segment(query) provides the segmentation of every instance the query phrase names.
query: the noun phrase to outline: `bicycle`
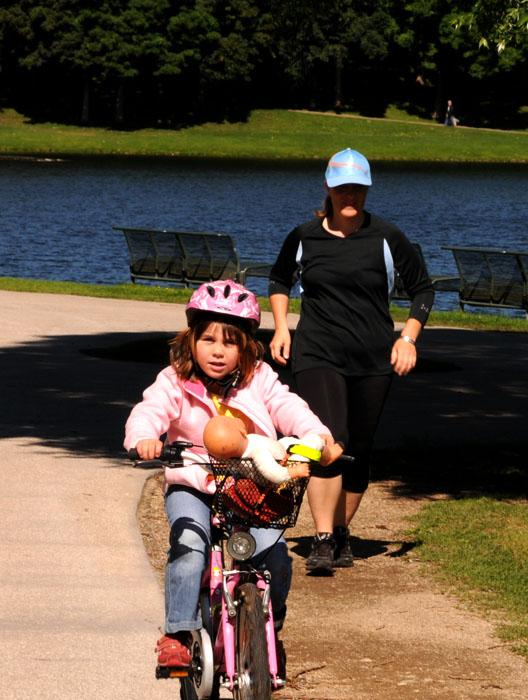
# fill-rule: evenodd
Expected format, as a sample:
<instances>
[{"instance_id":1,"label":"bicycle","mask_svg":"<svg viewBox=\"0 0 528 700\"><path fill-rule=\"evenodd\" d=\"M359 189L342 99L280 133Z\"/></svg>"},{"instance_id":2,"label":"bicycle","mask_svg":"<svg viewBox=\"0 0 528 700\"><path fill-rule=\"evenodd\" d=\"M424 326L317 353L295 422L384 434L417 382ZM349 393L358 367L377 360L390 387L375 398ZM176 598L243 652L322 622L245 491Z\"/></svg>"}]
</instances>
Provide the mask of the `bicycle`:
<instances>
[{"instance_id":1,"label":"bicycle","mask_svg":"<svg viewBox=\"0 0 528 700\"><path fill-rule=\"evenodd\" d=\"M286 678L279 678L275 631L271 598L271 575L269 571L259 571L248 562L256 551L256 541L248 530L252 526L283 530L295 524L309 478L294 479L278 484L271 484L261 476L251 459L225 459L220 461L210 456L208 464L214 475L216 487L211 514L211 540L208 565L204 573L200 595L201 629L192 632L191 663L188 670L157 666L156 678L179 678L181 682L180 700L218 700L221 688L227 688L233 695L234 700L269 700L272 691L285 685ZM179 467L193 453L189 451L194 445L186 441L165 446L159 459L136 462L135 467ZM226 553L231 557L231 568L226 568ZM131 458L138 459L132 450Z\"/></svg>"}]
</instances>

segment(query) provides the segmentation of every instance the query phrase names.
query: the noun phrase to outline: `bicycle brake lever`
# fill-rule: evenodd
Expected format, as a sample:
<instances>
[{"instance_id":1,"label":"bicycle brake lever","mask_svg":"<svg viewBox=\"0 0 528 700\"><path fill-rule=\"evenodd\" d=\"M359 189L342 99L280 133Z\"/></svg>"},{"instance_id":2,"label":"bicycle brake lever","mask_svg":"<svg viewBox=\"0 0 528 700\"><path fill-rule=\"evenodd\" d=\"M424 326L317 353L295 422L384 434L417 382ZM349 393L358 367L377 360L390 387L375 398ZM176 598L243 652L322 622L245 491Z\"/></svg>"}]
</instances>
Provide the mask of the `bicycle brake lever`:
<instances>
[{"instance_id":1,"label":"bicycle brake lever","mask_svg":"<svg viewBox=\"0 0 528 700\"><path fill-rule=\"evenodd\" d=\"M152 460L138 460L134 461L133 466L134 468L151 469L158 468L162 468L165 466L164 463L157 459Z\"/></svg>"}]
</instances>

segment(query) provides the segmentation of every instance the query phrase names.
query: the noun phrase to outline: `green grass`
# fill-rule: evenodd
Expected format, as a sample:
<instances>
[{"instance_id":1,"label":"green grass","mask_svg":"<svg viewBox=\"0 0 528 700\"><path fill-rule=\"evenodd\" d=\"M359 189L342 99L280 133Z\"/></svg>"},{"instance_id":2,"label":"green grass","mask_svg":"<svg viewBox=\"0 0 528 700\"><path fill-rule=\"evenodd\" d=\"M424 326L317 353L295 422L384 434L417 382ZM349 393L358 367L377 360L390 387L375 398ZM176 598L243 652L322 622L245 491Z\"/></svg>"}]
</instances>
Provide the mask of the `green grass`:
<instances>
[{"instance_id":1,"label":"green grass","mask_svg":"<svg viewBox=\"0 0 528 700\"><path fill-rule=\"evenodd\" d=\"M12 110L3 110L0 114L0 153L15 155L67 156L80 155L130 155L302 160L327 159L329 154L341 149L346 144L366 153L371 160L436 161L455 162L528 162L528 131L505 131L467 128L447 129L434 122L360 118L344 115L293 112L284 110L255 110L245 123L210 123L176 130L158 129L144 129L125 131L51 124L33 124Z\"/></svg>"},{"instance_id":2,"label":"green grass","mask_svg":"<svg viewBox=\"0 0 528 700\"><path fill-rule=\"evenodd\" d=\"M186 304L192 291L184 288L143 285L137 284L101 285L59 281L38 280L22 278L0 277L0 289L8 291L60 294L158 302ZM496 316L457 312L433 312L430 316L429 325L464 328L478 330L528 332L528 322L523 318L511 318L498 315ZM394 321L405 321L408 315L408 309L392 306L391 313ZM300 313L300 299L290 299L290 313ZM263 311L270 311L269 299L259 296L259 302Z\"/></svg>"},{"instance_id":3,"label":"green grass","mask_svg":"<svg viewBox=\"0 0 528 700\"><path fill-rule=\"evenodd\" d=\"M442 501L426 506L417 517L417 525L409 534L419 545L413 552L418 554L422 561L432 563L438 576L454 588L455 592L479 611L488 615L496 624L498 636L515 651L528 658L528 503L524 502L512 502L489 497L468 497L455 500Z\"/></svg>"},{"instance_id":4,"label":"green grass","mask_svg":"<svg viewBox=\"0 0 528 700\"><path fill-rule=\"evenodd\" d=\"M8 291L57 294L133 300L138 301L160 302L186 304L192 291L182 288L172 288L142 285L127 284L109 285L98 285L61 281L38 280L22 278L0 277L0 289Z\"/></svg>"}]
</instances>

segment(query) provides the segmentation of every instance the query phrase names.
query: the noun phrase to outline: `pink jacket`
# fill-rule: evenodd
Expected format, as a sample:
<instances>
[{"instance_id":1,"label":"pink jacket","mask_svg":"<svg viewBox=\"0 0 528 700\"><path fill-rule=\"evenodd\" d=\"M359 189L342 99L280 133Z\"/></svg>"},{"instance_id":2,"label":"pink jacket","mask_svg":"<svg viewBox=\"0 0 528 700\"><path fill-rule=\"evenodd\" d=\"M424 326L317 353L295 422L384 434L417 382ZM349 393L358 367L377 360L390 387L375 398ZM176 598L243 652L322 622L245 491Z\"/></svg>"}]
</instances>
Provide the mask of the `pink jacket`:
<instances>
[{"instance_id":1,"label":"pink jacket","mask_svg":"<svg viewBox=\"0 0 528 700\"><path fill-rule=\"evenodd\" d=\"M202 445L204 428L209 419L218 413L202 382L183 381L170 366L159 373L154 383L144 391L143 400L133 408L126 424L126 434L124 445L127 450L133 448L142 439L158 439L167 432L166 442L170 443L181 439L197 445L193 450L204 455L205 451ZM330 434L328 430L308 407L307 403L279 381L278 376L267 363L259 363L249 383L239 388L230 391L224 403L243 412L253 424L251 432L277 439L277 430L284 435L301 437L309 433ZM213 487L207 471L198 466L179 469L165 469L166 485L177 483L189 485L201 491L211 491Z\"/></svg>"}]
</instances>

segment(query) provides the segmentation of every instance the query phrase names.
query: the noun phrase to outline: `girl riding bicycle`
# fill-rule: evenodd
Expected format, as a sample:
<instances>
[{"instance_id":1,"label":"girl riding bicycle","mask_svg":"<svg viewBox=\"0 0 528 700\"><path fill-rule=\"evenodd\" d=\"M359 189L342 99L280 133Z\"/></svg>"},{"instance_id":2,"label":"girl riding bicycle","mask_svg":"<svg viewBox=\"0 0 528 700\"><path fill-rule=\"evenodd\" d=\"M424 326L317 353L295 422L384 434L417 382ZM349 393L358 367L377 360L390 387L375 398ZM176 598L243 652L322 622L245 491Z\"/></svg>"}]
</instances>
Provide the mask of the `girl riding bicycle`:
<instances>
[{"instance_id":1,"label":"girl riding bicycle","mask_svg":"<svg viewBox=\"0 0 528 700\"><path fill-rule=\"evenodd\" d=\"M278 380L278 376L263 359L264 348L254 335L260 323L260 310L255 295L242 286L232 281L217 281L202 285L193 294L186 308L188 327L171 341L170 364L144 392L142 401L133 408L126 425L125 449L136 448L140 459L153 459L160 456L163 445L160 436L166 435L166 443L182 440L202 446L204 428L210 419L218 414L237 417L243 421L247 431L276 439L277 434L303 436L309 433L319 434L327 445L333 445L333 437L304 401ZM185 668L190 664L191 630L201 629L198 609L200 586L210 540L210 513L215 485L208 468L195 464L181 469L165 469L165 507L171 530L165 581L165 633L156 647L158 665ZM286 543L274 530L254 528L250 531L258 542L254 558L259 568L271 571L271 594L276 630L280 629L284 620L292 570ZM195 451L207 460L205 448L195 447Z\"/></svg>"}]
</instances>

